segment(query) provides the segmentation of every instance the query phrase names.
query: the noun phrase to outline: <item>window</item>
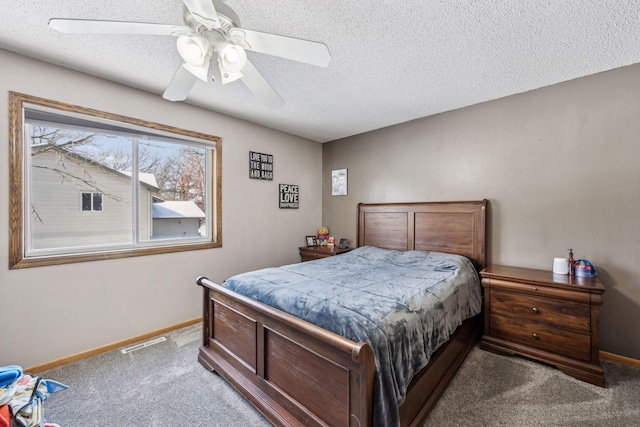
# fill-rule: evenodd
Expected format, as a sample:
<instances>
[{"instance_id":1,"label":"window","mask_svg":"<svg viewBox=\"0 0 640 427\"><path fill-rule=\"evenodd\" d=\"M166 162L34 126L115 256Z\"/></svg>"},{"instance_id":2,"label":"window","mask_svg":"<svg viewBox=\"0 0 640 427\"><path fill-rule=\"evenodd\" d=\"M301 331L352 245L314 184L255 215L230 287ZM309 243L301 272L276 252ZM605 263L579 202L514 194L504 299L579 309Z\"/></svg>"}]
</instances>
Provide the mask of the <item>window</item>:
<instances>
[{"instance_id":1,"label":"window","mask_svg":"<svg viewBox=\"0 0 640 427\"><path fill-rule=\"evenodd\" d=\"M82 207L82 211L102 211L102 193L96 192L90 193L92 192L81 192Z\"/></svg>"},{"instance_id":2,"label":"window","mask_svg":"<svg viewBox=\"0 0 640 427\"><path fill-rule=\"evenodd\" d=\"M221 138L20 94L10 93L10 268L18 268L209 248L221 246Z\"/></svg>"}]
</instances>

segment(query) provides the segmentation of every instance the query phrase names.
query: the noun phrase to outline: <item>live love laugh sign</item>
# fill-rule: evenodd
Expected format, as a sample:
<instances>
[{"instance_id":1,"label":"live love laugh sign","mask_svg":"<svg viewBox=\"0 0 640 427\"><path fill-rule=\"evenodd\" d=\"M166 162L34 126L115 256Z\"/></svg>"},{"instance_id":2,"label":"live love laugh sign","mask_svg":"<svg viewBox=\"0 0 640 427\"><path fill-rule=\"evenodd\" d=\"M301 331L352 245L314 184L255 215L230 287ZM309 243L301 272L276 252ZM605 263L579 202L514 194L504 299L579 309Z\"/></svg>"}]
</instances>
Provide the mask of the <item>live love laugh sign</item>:
<instances>
[{"instance_id":1,"label":"live love laugh sign","mask_svg":"<svg viewBox=\"0 0 640 427\"><path fill-rule=\"evenodd\" d=\"M299 185L279 184L279 207L282 208L296 209L299 208Z\"/></svg>"}]
</instances>

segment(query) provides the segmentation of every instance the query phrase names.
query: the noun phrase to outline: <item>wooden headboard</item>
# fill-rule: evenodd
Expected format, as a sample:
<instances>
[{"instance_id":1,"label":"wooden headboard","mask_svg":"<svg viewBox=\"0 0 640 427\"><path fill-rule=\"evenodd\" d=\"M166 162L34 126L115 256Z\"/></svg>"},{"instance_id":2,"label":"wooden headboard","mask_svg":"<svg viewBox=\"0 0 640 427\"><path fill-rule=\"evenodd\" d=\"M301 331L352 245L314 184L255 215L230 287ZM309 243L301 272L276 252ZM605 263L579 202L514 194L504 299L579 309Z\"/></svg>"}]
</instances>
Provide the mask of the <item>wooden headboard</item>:
<instances>
[{"instance_id":1,"label":"wooden headboard","mask_svg":"<svg viewBox=\"0 0 640 427\"><path fill-rule=\"evenodd\" d=\"M486 266L485 225L487 199L479 201L441 202L370 204L358 204L357 246L371 246L399 250L424 250L460 254L471 259L478 271Z\"/></svg>"}]
</instances>

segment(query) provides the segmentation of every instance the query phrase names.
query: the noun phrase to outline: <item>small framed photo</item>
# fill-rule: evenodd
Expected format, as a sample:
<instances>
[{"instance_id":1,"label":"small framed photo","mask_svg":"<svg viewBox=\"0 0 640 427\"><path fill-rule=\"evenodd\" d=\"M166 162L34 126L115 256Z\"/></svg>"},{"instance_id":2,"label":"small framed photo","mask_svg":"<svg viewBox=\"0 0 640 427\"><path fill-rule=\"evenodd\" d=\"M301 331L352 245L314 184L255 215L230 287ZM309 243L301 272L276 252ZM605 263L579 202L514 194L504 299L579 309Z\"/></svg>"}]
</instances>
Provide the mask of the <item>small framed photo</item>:
<instances>
[{"instance_id":1,"label":"small framed photo","mask_svg":"<svg viewBox=\"0 0 640 427\"><path fill-rule=\"evenodd\" d=\"M317 242L316 237L312 235L313 236L306 236L306 243L307 247L317 246Z\"/></svg>"}]
</instances>

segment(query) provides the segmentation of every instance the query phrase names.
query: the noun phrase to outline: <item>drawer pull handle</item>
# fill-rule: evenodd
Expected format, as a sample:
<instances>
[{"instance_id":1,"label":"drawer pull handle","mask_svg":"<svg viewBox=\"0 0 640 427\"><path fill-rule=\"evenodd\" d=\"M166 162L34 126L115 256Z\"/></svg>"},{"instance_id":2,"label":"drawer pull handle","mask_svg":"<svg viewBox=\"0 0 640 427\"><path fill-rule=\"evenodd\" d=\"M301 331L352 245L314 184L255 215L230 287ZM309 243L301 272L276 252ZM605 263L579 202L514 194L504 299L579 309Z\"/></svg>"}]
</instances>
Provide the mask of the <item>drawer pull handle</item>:
<instances>
[{"instance_id":1,"label":"drawer pull handle","mask_svg":"<svg viewBox=\"0 0 640 427\"><path fill-rule=\"evenodd\" d=\"M536 287L532 287L533 292L534 291L537 291L537 288Z\"/></svg>"},{"instance_id":2,"label":"drawer pull handle","mask_svg":"<svg viewBox=\"0 0 640 427\"><path fill-rule=\"evenodd\" d=\"M534 339L539 339L539 337L537 333L533 333L532 336Z\"/></svg>"},{"instance_id":3,"label":"drawer pull handle","mask_svg":"<svg viewBox=\"0 0 640 427\"><path fill-rule=\"evenodd\" d=\"M538 309L535 307L533 307L532 310L534 313L539 313L539 309Z\"/></svg>"}]
</instances>

